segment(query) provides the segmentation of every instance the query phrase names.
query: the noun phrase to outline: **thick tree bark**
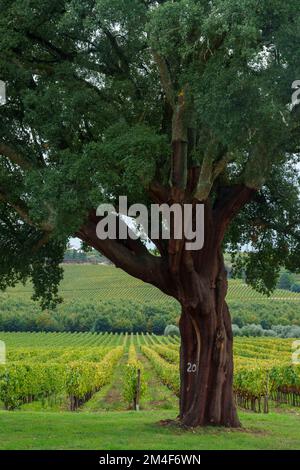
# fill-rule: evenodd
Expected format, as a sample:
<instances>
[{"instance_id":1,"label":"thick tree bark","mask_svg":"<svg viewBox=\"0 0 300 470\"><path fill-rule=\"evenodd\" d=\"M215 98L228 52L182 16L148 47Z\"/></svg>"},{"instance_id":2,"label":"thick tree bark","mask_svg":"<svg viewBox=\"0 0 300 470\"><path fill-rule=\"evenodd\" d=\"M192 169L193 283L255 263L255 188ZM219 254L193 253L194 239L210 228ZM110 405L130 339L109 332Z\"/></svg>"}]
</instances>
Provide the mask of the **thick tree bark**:
<instances>
[{"instance_id":1,"label":"thick tree bark","mask_svg":"<svg viewBox=\"0 0 300 470\"><path fill-rule=\"evenodd\" d=\"M215 279L206 279L202 277L194 278L200 293L199 299L203 299L194 307L190 307L188 299L182 306L182 313L180 321L181 342L180 359L181 389L180 398L180 421L186 426L220 425L239 428L240 424L237 415L232 386L233 380L233 340L230 315L225 300L227 289L227 278L223 260L219 257L219 268Z\"/></svg>"}]
</instances>

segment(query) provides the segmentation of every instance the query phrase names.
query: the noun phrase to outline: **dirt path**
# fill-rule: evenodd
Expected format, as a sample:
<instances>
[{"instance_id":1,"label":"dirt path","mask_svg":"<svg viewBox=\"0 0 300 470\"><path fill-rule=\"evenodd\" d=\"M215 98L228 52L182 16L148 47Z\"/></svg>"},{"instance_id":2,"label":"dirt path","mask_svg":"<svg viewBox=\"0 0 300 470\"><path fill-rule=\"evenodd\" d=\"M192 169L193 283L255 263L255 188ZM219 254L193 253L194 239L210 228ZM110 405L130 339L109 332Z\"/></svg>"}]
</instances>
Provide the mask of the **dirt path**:
<instances>
[{"instance_id":1,"label":"dirt path","mask_svg":"<svg viewBox=\"0 0 300 470\"><path fill-rule=\"evenodd\" d=\"M115 369L112 379L109 384L105 386L86 403L81 408L82 411L98 412L103 411L124 411L129 409L128 405L124 400L122 394L123 386L124 368L127 362L128 356L126 352L122 357ZM142 378L146 384L146 391L140 402L140 410L173 409L178 407L178 399L160 380L154 369L149 361L142 353L138 352L138 358L143 365Z\"/></svg>"},{"instance_id":2,"label":"dirt path","mask_svg":"<svg viewBox=\"0 0 300 470\"><path fill-rule=\"evenodd\" d=\"M158 376L147 358L141 354L137 354L139 359L143 365L144 369L144 379L146 383L146 392L144 396L141 400L141 409L151 410L162 409L172 409L178 407L178 399L160 380Z\"/></svg>"},{"instance_id":3,"label":"dirt path","mask_svg":"<svg viewBox=\"0 0 300 470\"><path fill-rule=\"evenodd\" d=\"M125 353L117 365L110 383L105 386L97 393L88 402L83 405L82 410L83 411L99 412L100 411L116 411L125 410L129 407L124 401L122 395L123 384L122 380L124 375L123 370L127 362L127 354Z\"/></svg>"}]
</instances>

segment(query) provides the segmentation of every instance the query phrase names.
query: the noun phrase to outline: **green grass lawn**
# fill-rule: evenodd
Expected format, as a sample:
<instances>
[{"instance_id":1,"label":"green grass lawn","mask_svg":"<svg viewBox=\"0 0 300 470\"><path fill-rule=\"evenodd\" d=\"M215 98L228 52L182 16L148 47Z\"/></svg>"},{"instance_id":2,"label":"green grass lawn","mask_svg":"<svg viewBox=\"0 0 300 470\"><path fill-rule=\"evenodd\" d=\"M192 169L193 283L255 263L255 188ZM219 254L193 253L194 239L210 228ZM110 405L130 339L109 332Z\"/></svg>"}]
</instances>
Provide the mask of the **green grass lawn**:
<instances>
[{"instance_id":1,"label":"green grass lawn","mask_svg":"<svg viewBox=\"0 0 300 470\"><path fill-rule=\"evenodd\" d=\"M185 450L258 449L300 449L300 414L291 414L271 413L267 415L250 413L239 413L244 426L242 430L234 430L213 428L191 431L186 431L174 425L159 425L159 419L170 419L175 417L175 410L165 411L153 411L134 412L74 413L6 412L0 412L0 450L63 449L102 450L125 449L134 450L140 449L155 450Z\"/></svg>"}]
</instances>

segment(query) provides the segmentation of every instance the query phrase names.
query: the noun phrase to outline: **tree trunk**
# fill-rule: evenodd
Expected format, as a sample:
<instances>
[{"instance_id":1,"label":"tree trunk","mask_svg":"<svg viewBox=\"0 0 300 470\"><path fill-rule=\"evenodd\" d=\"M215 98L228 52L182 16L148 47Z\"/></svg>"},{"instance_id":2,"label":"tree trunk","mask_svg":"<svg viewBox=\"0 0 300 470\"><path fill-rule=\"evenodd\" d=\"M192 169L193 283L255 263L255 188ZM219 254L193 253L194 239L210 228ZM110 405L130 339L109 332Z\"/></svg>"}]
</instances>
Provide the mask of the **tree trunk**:
<instances>
[{"instance_id":1,"label":"tree trunk","mask_svg":"<svg viewBox=\"0 0 300 470\"><path fill-rule=\"evenodd\" d=\"M97 217L93 214L77 234L82 240L101 252L129 274L158 287L162 291L178 300L182 307L182 313L180 321L181 341L180 364L181 385L180 398L180 419L183 424L190 427L212 425L235 427L240 426L233 394L233 341L230 314L225 300L228 285L222 250L222 243L227 226L239 207L244 205L253 193L235 187L233 201L227 194L228 202L225 194L222 202L212 208L208 201L205 205L205 245L202 250L194 251L185 250L185 240L171 239L168 244L168 252L163 251L162 257L156 257L145 253L146 249L142 243L122 242L111 240L100 241L96 234Z\"/></svg>"},{"instance_id":2,"label":"tree trunk","mask_svg":"<svg viewBox=\"0 0 300 470\"><path fill-rule=\"evenodd\" d=\"M227 288L227 276L222 260L215 280L206 279L199 275L197 284L200 300L197 306L191 307L188 299L181 299L182 311L180 322L181 341L180 360L181 389L180 396L180 419L183 424L190 427L210 425L219 425L231 427L239 427L240 423L237 415L236 406L233 394L233 340L230 315L225 299Z\"/></svg>"}]
</instances>

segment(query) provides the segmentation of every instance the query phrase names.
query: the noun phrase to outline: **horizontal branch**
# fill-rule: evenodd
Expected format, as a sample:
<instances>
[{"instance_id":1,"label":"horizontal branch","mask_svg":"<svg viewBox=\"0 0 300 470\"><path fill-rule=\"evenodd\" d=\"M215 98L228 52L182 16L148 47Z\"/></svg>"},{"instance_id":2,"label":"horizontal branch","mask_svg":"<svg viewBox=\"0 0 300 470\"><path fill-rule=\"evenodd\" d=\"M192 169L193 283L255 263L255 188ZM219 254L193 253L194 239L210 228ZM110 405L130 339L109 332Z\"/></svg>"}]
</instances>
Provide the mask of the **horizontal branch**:
<instances>
[{"instance_id":1,"label":"horizontal branch","mask_svg":"<svg viewBox=\"0 0 300 470\"><path fill-rule=\"evenodd\" d=\"M25 158L11 146L5 143L0 143L0 155L2 155L9 159L12 163L17 165L24 170L34 169L34 165Z\"/></svg>"},{"instance_id":2,"label":"horizontal branch","mask_svg":"<svg viewBox=\"0 0 300 470\"><path fill-rule=\"evenodd\" d=\"M167 267L163 259L150 254L146 247L141 251L141 240L131 240L124 243L124 240L118 240L108 239L102 240L98 238L96 231L97 225L93 216L88 219L75 235L83 241L104 255L118 267L122 269L129 274L143 281L151 284L157 287L170 296L172 291L168 288L166 272Z\"/></svg>"},{"instance_id":3,"label":"horizontal branch","mask_svg":"<svg viewBox=\"0 0 300 470\"><path fill-rule=\"evenodd\" d=\"M73 50L73 52L67 52L49 41L43 37L42 37L37 34L27 31L26 36L30 39L36 42L46 49L49 53L64 60L72 60L75 58L76 54Z\"/></svg>"},{"instance_id":4,"label":"horizontal branch","mask_svg":"<svg viewBox=\"0 0 300 470\"><path fill-rule=\"evenodd\" d=\"M289 235L290 237L298 242L300 242L300 231L298 234L297 229L299 227L299 223L298 221L292 224L287 224L283 221L284 222L280 225L274 222L260 218L256 218L253 220L251 220L251 225L265 232L267 228L268 229L271 230L277 233L278 234L286 236Z\"/></svg>"},{"instance_id":5,"label":"horizontal branch","mask_svg":"<svg viewBox=\"0 0 300 470\"><path fill-rule=\"evenodd\" d=\"M29 215L29 209L26 203L21 199L10 196L7 192L0 188L0 201L7 203L20 217L23 221L29 225L46 233L51 233L54 229L53 217L53 211L48 205L49 215L49 219L40 223L36 223Z\"/></svg>"}]
</instances>

